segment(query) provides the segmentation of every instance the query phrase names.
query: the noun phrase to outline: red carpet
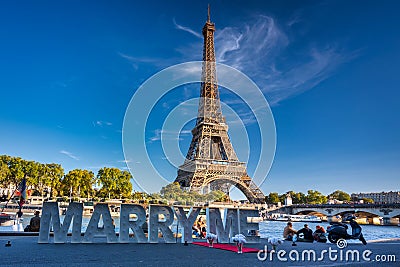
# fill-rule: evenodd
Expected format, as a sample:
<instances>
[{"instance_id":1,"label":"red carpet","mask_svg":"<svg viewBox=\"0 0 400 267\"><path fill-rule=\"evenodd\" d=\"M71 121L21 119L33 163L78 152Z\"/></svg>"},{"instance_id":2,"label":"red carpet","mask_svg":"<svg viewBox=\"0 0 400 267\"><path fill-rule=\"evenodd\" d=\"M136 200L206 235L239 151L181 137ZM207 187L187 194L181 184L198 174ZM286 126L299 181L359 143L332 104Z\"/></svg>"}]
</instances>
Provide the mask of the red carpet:
<instances>
[{"instance_id":1,"label":"red carpet","mask_svg":"<svg viewBox=\"0 0 400 267\"><path fill-rule=\"evenodd\" d=\"M214 243L213 246L213 248L237 252L237 246L235 245L228 244ZM245 253L255 253L259 251L259 249L251 248L247 247L243 247L242 252ZM207 247L209 247L209 244L206 242L194 242L191 244Z\"/></svg>"}]
</instances>

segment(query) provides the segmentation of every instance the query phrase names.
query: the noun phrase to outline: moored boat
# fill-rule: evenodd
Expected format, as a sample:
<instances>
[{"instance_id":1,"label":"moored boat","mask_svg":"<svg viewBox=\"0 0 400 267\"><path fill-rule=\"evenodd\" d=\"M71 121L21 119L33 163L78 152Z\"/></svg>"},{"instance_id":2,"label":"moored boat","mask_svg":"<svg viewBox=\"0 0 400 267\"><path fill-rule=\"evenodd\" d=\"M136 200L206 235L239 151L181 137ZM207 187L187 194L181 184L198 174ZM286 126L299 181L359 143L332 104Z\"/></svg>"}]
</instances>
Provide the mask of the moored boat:
<instances>
[{"instance_id":1,"label":"moored boat","mask_svg":"<svg viewBox=\"0 0 400 267\"><path fill-rule=\"evenodd\" d=\"M279 214L281 215L270 218L270 220L281 221L304 222L322 222L321 218L318 217L313 215L297 215L283 214Z\"/></svg>"},{"instance_id":2,"label":"moored boat","mask_svg":"<svg viewBox=\"0 0 400 267\"><path fill-rule=\"evenodd\" d=\"M22 232L24 231L21 219L17 218L16 215L4 213L1 213L0 216L0 231L3 232Z\"/></svg>"}]
</instances>

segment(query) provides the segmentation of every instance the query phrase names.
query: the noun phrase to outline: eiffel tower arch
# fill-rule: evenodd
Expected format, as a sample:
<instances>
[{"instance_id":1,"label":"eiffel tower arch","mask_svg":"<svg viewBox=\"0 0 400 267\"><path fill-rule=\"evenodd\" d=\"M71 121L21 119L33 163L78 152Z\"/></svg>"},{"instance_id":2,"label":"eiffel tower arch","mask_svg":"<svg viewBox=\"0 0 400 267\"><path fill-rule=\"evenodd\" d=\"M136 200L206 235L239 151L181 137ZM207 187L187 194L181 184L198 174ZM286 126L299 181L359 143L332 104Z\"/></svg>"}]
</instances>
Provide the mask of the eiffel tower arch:
<instances>
[{"instance_id":1,"label":"eiffel tower arch","mask_svg":"<svg viewBox=\"0 0 400 267\"><path fill-rule=\"evenodd\" d=\"M179 183L183 189L204 193L213 190L221 190L228 194L231 186L237 187L247 198L252 203L265 203L265 197L262 192L247 174L246 166L244 162L240 162L238 159L228 135L228 127L222 114L217 81L214 41L215 24L210 21L210 10L208 7L208 17L202 31L204 38L203 55L202 78L198 114L195 126L192 131L192 140L185 161L179 168L177 177L174 181Z\"/></svg>"}]
</instances>

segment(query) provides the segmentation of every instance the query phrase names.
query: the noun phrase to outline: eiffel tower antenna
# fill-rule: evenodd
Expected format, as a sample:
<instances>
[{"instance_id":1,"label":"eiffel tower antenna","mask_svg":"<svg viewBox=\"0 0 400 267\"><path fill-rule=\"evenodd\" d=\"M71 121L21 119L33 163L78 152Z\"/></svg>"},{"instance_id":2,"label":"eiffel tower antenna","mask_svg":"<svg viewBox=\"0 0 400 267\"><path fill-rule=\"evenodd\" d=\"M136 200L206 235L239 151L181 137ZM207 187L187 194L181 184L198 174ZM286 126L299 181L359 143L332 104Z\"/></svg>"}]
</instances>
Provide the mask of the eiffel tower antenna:
<instances>
[{"instance_id":1,"label":"eiffel tower antenna","mask_svg":"<svg viewBox=\"0 0 400 267\"><path fill-rule=\"evenodd\" d=\"M210 22L210 4L208 4L208 13L207 22Z\"/></svg>"},{"instance_id":2,"label":"eiffel tower antenna","mask_svg":"<svg viewBox=\"0 0 400 267\"><path fill-rule=\"evenodd\" d=\"M210 7L208 4L208 13L207 20L202 30L204 38L203 53L202 78L198 113L195 127L192 131L192 140L185 161L179 168L177 177L174 181L179 183L183 189L203 193L207 193L212 190L220 190L228 194L231 186L237 187L247 198L252 203L265 203L265 196L257 186L247 174L246 166L244 162L239 161L231 143L228 133L228 127L222 114L217 79L214 40L215 24L210 21Z\"/></svg>"}]
</instances>

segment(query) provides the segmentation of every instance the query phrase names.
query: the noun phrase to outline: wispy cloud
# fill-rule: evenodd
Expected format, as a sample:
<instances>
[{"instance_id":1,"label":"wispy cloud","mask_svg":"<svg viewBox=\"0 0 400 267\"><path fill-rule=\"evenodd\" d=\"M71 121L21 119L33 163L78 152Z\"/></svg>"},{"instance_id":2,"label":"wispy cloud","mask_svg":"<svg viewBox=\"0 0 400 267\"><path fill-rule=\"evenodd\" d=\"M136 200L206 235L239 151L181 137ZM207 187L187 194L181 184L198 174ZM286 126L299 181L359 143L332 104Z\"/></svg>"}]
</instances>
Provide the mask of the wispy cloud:
<instances>
[{"instance_id":1,"label":"wispy cloud","mask_svg":"<svg viewBox=\"0 0 400 267\"><path fill-rule=\"evenodd\" d=\"M278 72L271 75L267 78L265 83L263 83L263 89L270 97L270 103L275 104L282 100L305 91L309 90L328 78L340 65L355 58L358 52L347 53L343 54L335 48L331 47L328 47L323 49L311 49L309 53L309 58L300 65L295 65L295 64L283 72Z\"/></svg>"},{"instance_id":2,"label":"wispy cloud","mask_svg":"<svg viewBox=\"0 0 400 267\"><path fill-rule=\"evenodd\" d=\"M178 24L175 19L176 18L173 18L173 22L176 28L177 29L185 31L189 33L198 38L203 38L203 36L197 32L193 30L188 27L183 26Z\"/></svg>"},{"instance_id":3,"label":"wispy cloud","mask_svg":"<svg viewBox=\"0 0 400 267\"><path fill-rule=\"evenodd\" d=\"M229 99L229 101L224 101L222 107L223 113L226 119L229 123L231 125L243 125L247 126L258 122L255 116L254 110L251 109L247 107L243 101L238 99ZM229 105L229 108L228 108L224 105Z\"/></svg>"},{"instance_id":4,"label":"wispy cloud","mask_svg":"<svg viewBox=\"0 0 400 267\"><path fill-rule=\"evenodd\" d=\"M137 57L129 55L119 52L118 55L123 58L130 62L130 63L135 70L139 69L139 65L142 64L150 64L155 66L159 68L163 68L168 66L172 64L172 61L176 62L176 59L173 59L169 58L168 60L163 58L149 57L142 57L144 56Z\"/></svg>"},{"instance_id":5,"label":"wispy cloud","mask_svg":"<svg viewBox=\"0 0 400 267\"><path fill-rule=\"evenodd\" d=\"M149 141L150 143L161 140L161 131L160 129L156 129L154 132L154 135L149 138Z\"/></svg>"},{"instance_id":6,"label":"wispy cloud","mask_svg":"<svg viewBox=\"0 0 400 267\"><path fill-rule=\"evenodd\" d=\"M304 43L303 36L299 37L293 32L293 25L297 25L296 29L306 20L301 12L296 12L286 21L277 22L272 16L260 15L254 16L233 27L227 27L219 29L215 32L216 61L231 66L243 72L256 82L268 100L271 105L276 105L283 100L313 88L329 77L344 63L353 59L358 55L358 51L348 52L335 43L321 44L316 40L310 40L309 43ZM186 43L175 49L183 56L176 58L161 58L133 57L119 52L120 56L130 61L134 67L138 69L138 64L150 64L160 68L181 62L202 60L202 42L198 40L191 43ZM173 23L176 29L186 32L198 38L203 38L200 32L178 23L173 18ZM190 72L202 73L197 67L192 70L184 70ZM303 33L308 29L302 29Z\"/></svg>"},{"instance_id":7,"label":"wispy cloud","mask_svg":"<svg viewBox=\"0 0 400 267\"><path fill-rule=\"evenodd\" d=\"M93 121L92 124L95 128L96 126L99 127L108 126L112 126L112 123L110 122L98 120L97 121Z\"/></svg>"},{"instance_id":8,"label":"wispy cloud","mask_svg":"<svg viewBox=\"0 0 400 267\"><path fill-rule=\"evenodd\" d=\"M271 16L260 15L236 27L228 27L218 30L215 35L216 61L229 65L245 73L257 83L272 105L277 104L283 100L312 88L330 76L341 64L354 58L358 52L346 52L334 44L327 45L309 44L299 48L299 55L290 53L290 45L297 41L289 39L288 35L283 29L289 31L291 26L303 20L298 13L284 25L279 25ZM198 60L199 45L189 44L184 47L177 50L188 60ZM179 24L177 28L191 33L193 30Z\"/></svg>"},{"instance_id":9,"label":"wispy cloud","mask_svg":"<svg viewBox=\"0 0 400 267\"><path fill-rule=\"evenodd\" d=\"M73 159L78 161L80 159L72 153L65 150L62 150L58 152L60 152L60 153L65 155Z\"/></svg>"},{"instance_id":10,"label":"wispy cloud","mask_svg":"<svg viewBox=\"0 0 400 267\"><path fill-rule=\"evenodd\" d=\"M128 163L133 162L129 159L124 159L126 160L119 160L118 163Z\"/></svg>"},{"instance_id":11,"label":"wispy cloud","mask_svg":"<svg viewBox=\"0 0 400 267\"><path fill-rule=\"evenodd\" d=\"M187 135L191 134L191 131L189 130L181 130L180 132L174 131L165 130L161 129L158 129L154 130L154 135L147 139L149 140L148 142L150 143L161 140L161 139L166 140L183 140L178 136L183 135Z\"/></svg>"}]
</instances>

